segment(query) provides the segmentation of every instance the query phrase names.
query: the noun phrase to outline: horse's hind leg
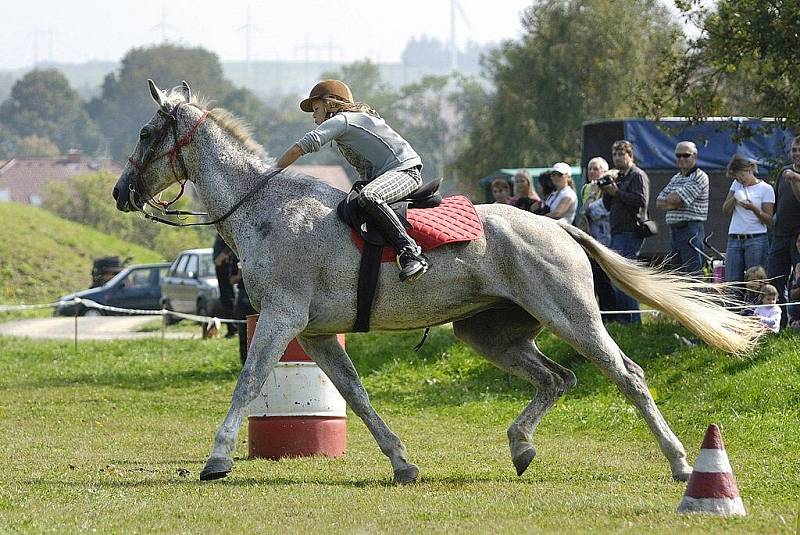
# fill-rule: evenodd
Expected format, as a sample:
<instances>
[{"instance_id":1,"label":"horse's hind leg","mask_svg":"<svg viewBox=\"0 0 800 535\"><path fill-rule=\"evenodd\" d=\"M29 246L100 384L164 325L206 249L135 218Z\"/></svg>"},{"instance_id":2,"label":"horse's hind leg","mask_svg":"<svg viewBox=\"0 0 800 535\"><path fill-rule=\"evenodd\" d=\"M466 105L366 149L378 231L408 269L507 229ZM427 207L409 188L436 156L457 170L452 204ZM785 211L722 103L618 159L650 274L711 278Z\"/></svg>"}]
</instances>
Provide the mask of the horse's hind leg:
<instances>
[{"instance_id":1,"label":"horse's hind leg","mask_svg":"<svg viewBox=\"0 0 800 535\"><path fill-rule=\"evenodd\" d=\"M616 385L621 392L637 409L658 441L660 449L669 462L673 478L677 480L687 481L691 473L691 468L688 464L683 446L671 429L656 405L645 382L643 370L626 356L610 336L601 321L595 304L586 302L578 293L572 294L565 292L559 295L559 303L545 303L543 297L539 295L539 319L548 324L555 333L583 355L593 361Z\"/></svg>"},{"instance_id":2,"label":"horse's hind leg","mask_svg":"<svg viewBox=\"0 0 800 535\"><path fill-rule=\"evenodd\" d=\"M336 336L300 336L299 340L304 349L315 361L345 399L349 406L364 422L372 434L382 451L391 461L395 482L403 484L415 482L418 475L418 467L408 462L406 449L404 445L375 411L371 404L367 393L349 356L338 342Z\"/></svg>"},{"instance_id":3,"label":"horse's hind leg","mask_svg":"<svg viewBox=\"0 0 800 535\"><path fill-rule=\"evenodd\" d=\"M537 453L532 443L533 434L540 420L559 398L577 382L571 371L547 358L536 346L534 339L541 329L540 323L522 309L515 307L511 309L493 309L454 323L454 332L456 336L479 352L500 368L537 386L537 394L507 430L512 461L518 475L522 475Z\"/></svg>"}]
</instances>

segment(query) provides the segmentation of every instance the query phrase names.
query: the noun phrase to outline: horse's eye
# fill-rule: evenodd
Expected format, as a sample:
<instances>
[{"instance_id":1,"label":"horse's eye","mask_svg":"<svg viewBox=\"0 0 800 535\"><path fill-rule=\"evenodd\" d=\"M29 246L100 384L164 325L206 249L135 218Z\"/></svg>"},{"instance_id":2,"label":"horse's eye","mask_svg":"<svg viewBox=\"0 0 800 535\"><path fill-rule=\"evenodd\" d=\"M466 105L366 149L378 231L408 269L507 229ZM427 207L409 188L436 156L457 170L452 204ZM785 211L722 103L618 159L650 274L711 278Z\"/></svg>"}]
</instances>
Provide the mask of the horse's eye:
<instances>
[{"instance_id":1,"label":"horse's eye","mask_svg":"<svg viewBox=\"0 0 800 535\"><path fill-rule=\"evenodd\" d=\"M146 128L143 128L140 133L140 139L144 140L150 137L151 134L150 129Z\"/></svg>"}]
</instances>

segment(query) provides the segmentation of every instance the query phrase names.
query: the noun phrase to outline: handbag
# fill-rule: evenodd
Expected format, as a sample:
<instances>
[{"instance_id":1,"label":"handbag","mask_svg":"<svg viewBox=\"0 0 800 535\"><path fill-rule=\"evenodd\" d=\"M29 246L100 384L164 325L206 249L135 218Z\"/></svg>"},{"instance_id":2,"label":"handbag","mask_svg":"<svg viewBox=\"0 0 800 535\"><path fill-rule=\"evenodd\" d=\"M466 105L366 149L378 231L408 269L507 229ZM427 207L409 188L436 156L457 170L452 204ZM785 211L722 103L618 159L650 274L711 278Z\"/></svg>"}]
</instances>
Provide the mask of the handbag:
<instances>
[{"instance_id":1,"label":"handbag","mask_svg":"<svg viewBox=\"0 0 800 535\"><path fill-rule=\"evenodd\" d=\"M656 222L652 220L643 220L637 218L636 225L634 230L634 234L636 238L645 239L658 234L658 226Z\"/></svg>"}]
</instances>

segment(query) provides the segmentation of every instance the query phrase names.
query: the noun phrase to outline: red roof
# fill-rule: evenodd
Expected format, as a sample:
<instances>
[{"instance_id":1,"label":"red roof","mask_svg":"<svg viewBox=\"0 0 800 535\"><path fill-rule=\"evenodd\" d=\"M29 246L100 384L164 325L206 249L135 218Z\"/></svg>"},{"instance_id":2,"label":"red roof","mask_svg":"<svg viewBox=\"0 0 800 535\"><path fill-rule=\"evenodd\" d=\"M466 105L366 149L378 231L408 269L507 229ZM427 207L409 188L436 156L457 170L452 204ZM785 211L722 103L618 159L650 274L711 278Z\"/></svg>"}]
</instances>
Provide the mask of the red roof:
<instances>
[{"instance_id":1,"label":"red roof","mask_svg":"<svg viewBox=\"0 0 800 535\"><path fill-rule=\"evenodd\" d=\"M47 184L54 181L64 181L76 176L99 171L107 171L117 176L122 173L123 167L120 163L110 159L98 160L85 159L72 154L62 158L22 158L0 161L0 189L1 197L14 202L36 204L40 203Z\"/></svg>"},{"instance_id":2,"label":"red roof","mask_svg":"<svg viewBox=\"0 0 800 535\"><path fill-rule=\"evenodd\" d=\"M343 191L348 192L353 184L341 165L301 165L295 164L288 168L289 171L296 171L322 180L332 186Z\"/></svg>"}]
</instances>

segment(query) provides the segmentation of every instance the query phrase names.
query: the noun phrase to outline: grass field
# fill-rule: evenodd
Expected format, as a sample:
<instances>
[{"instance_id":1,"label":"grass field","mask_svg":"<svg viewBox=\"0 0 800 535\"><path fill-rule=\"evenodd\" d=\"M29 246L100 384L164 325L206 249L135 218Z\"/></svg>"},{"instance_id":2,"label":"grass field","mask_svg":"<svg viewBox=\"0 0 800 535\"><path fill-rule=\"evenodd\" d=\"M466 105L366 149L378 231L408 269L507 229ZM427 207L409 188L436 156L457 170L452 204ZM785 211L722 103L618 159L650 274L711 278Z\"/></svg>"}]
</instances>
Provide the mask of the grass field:
<instances>
[{"instance_id":1,"label":"grass field","mask_svg":"<svg viewBox=\"0 0 800 535\"><path fill-rule=\"evenodd\" d=\"M740 519L674 514L686 485L672 482L667 463L640 417L597 370L548 333L541 337L543 351L574 369L580 382L543 420L535 439L539 454L522 478L514 476L504 430L530 397L530 387L506 376L455 341L448 327L437 328L419 354L411 350L420 333L348 336L348 347L379 412L406 443L411 460L421 467L421 481L405 488L391 485L391 468L358 418L348 414L348 454L341 460L313 458L272 461L239 459L227 480L202 484L196 480L211 446L213 435L227 408L239 367L235 340L167 341L163 349L158 340L80 344L76 354L70 342L32 342L0 338L0 448L7 463L0 481L0 532L127 532L295 533L438 532L519 533L523 532L788 533L796 531L800 482L800 334L785 333L769 339L750 360L737 360L702 346L682 347L672 336L674 325L653 322L640 330L618 327L611 332L628 354L644 367L653 395L694 462L707 424L718 423L749 515ZM246 457L246 430L241 431L237 457Z\"/></svg>"}]
</instances>

